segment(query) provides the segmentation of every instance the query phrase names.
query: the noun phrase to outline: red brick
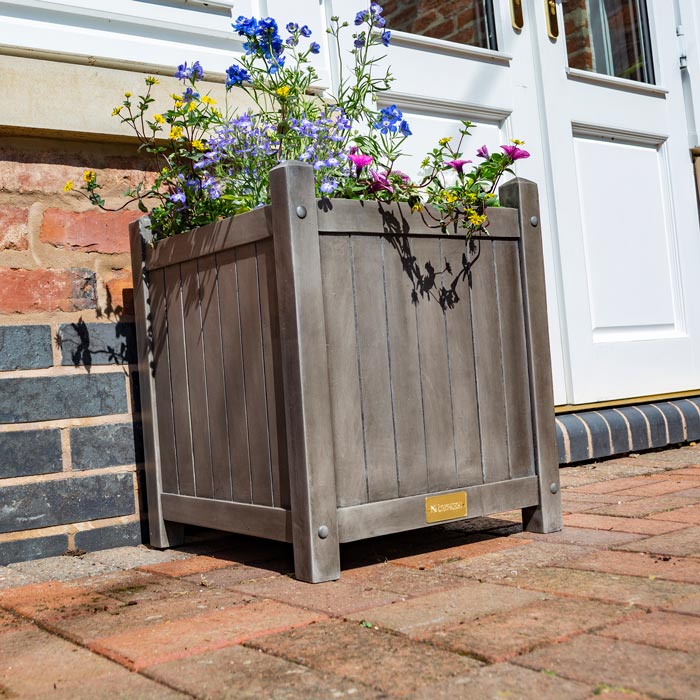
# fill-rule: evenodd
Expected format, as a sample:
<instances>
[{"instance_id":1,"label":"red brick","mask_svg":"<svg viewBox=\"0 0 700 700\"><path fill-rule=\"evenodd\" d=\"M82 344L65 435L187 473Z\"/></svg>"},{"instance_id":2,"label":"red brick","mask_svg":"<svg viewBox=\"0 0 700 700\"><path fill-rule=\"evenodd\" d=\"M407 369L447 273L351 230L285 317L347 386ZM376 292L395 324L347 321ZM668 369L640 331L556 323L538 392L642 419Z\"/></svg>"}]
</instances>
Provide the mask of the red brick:
<instances>
[{"instance_id":1,"label":"red brick","mask_svg":"<svg viewBox=\"0 0 700 700\"><path fill-rule=\"evenodd\" d=\"M656 520L660 520L691 524L700 525L700 505L690 505L676 509L652 514L647 517Z\"/></svg>"},{"instance_id":2,"label":"red brick","mask_svg":"<svg viewBox=\"0 0 700 700\"><path fill-rule=\"evenodd\" d=\"M641 541L625 545L619 548L631 551L638 551L659 554L666 554L674 556L700 556L700 527L691 527L676 532L650 537Z\"/></svg>"},{"instance_id":3,"label":"red brick","mask_svg":"<svg viewBox=\"0 0 700 700\"><path fill-rule=\"evenodd\" d=\"M693 654L700 654L700 623L692 616L669 612L659 611L609 626L597 632L599 635L617 639L669 649L683 651Z\"/></svg>"},{"instance_id":4,"label":"red brick","mask_svg":"<svg viewBox=\"0 0 700 700\"><path fill-rule=\"evenodd\" d=\"M590 686L534 671L507 663L500 663L480 668L469 674L420 689L413 697L413 700L498 700L582 700L589 695ZM627 700L638 700L633 697Z\"/></svg>"},{"instance_id":5,"label":"red brick","mask_svg":"<svg viewBox=\"0 0 700 700\"><path fill-rule=\"evenodd\" d=\"M442 564L458 560L467 559L520 546L528 542L521 539L517 540L503 537L485 537L477 535L474 541L456 546L439 549L421 554L411 556L392 559L393 564L422 570L429 569ZM530 533L525 533L526 538Z\"/></svg>"},{"instance_id":6,"label":"red brick","mask_svg":"<svg viewBox=\"0 0 700 700\"><path fill-rule=\"evenodd\" d=\"M561 543L602 548L612 547L642 539L643 535L624 532L616 532L605 530L597 530L566 526L561 531L553 533L532 533L528 532L516 535L514 537L522 537L538 541L553 543Z\"/></svg>"},{"instance_id":7,"label":"red brick","mask_svg":"<svg viewBox=\"0 0 700 700\"><path fill-rule=\"evenodd\" d=\"M684 528L685 524L651 520L606 516L587 513L564 515L564 521L567 526L632 533L653 535L662 534Z\"/></svg>"},{"instance_id":8,"label":"red brick","mask_svg":"<svg viewBox=\"0 0 700 700\"><path fill-rule=\"evenodd\" d=\"M40 240L57 247L87 252L114 253L125 253L129 251L128 225L142 216L139 211L104 212L96 209L83 212L68 211L55 208L50 208L45 211L41 227Z\"/></svg>"},{"instance_id":9,"label":"red brick","mask_svg":"<svg viewBox=\"0 0 700 700\"><path fill-rule=\"evenodd\" d=\"M257 636L274 633L309 624L323 619L327 616L267 600L156 625L96 640L89 645L91 649L134 670L139 670L149 666L242 643Z\"/></svg>"},{"instance_id":10,"label":"red brick","mask_svg":"<svg viewBox=\"0 0 700 700\"><path fill-rule=\"evenodd\" d=\"M611 603L619 603L647 608L653 608L671 604L688 597L700 594L700 586L655 579L646 579L636 576L618 575L580 570L546 567L531 570L511 580L509 584L532 590L575 598L586 598Z\"/></svg>"},{"instance_id":11,"label":"red brick","mask_svg":"<svg viewBox=\"0 0 700 700\"><path fill-rule=\"evenodd\" d=\"M47 311L75 311L96 308L95 283L95 274L88 269L74 268L66 270L42 269L34 270L7 268L0 268L0 313L27 313Z\"/></svg>"},{"instance_id":12,"label":"red brick","mask_svg":"<svg viewBox=\"0 0 700 700\"><path fill-rule=\"evenodd\" d=\"M629 616L643 614L638 611L632 611L627 607L567 599L550 599L512 610L461 623L460 625L431 633L425 639L458 652L468 654L492 663L502 661L545 644L553 644L563 641L573 635L612 623Z\"/></svg>"},{"instance_id":13,"label":"red brick","mask_svg":"<svg viewBox=\"0 0 700 700\"><path fill-rule=\"evenodd\" d=\"M113 315L121 319L124 315L133 317L134 313L133 286L132 274L130 269L125 269L120 268L113 269L101 275L101 280L104 284L105 294L104 307L101 306L101 311L109 318Z\"/></svg>"},{"instance_id":14,"label":"red brick","mask_svg":"<svg viewBox=\"0 0 700 700\"><path fill-rule=\"evenodd\" d=\"M570 679L597 685L605 684L614 687L620 687L675 700L686 700L700 696L700 670L697 663L697 658L682 652L660 649L645 645L609 639L594 635L585 634L564 643L544 648L517 659L516 663L535 669L551 672Z\"/></svg>"},{"instance_id":15,"label":"red brick","mask_svg":"<svg viewBox=\"0 0 700 700\"><path fill-rule=\"evenodd\" d=\"M33 584L5 591L0 596L0 606L6 609L18 612L23 615L33 618L43 615L51 614L58 610L70 608L72 606L107 605L110 601L97 591L82 587L79 583L67 584L56 581Z\"/></svg>"},{"instance_id":16,"label":"red brick","mask_svg":"<svg viewBox=\"0 0 700 700\"><path fill-rule=\"evenodd\" d=\"M185 577L197 574L203 574L218 569L227 568L232 566L232 562L226 558L213 556L197 556L186 559L174 560L173 561L141 566L139 570L161 575L173 577Z\"/></svg>"},{"instance_id":17,"label":"red brick","mask_svg":"<svg viewBox=\"0 0 700 700\"><path fill-rule=\"evenodd\" d=\"M277 698L285 700L308 700L316 698L364 700L379 699L378 693L362 683L353 682L331 674L321 673L292 662L244 646L235 646L150 667L147 672L148 676L188 693L193 697L203 698L241 700L264 700L270 698Z\"/></svg>"},{"instance_id":18,"label":"red brick","mask_svg":"<svg viewBox=\"0 0 700 700\"><path fill-rule=\"evenodd\" d=\"M28 225L29 209L25 207L4 206L0 208L0 250L27 250L28 246Z\"/></svg>"},{"instance_id":19,"label":"red brick","mask_svg":"<svg viewBox=\"0 0 700 700\"><path fill-rule=\"evenodd\" d=\"M286 567L264 566L256 566L239 564L220 569L212 570L208 572L187 576L184 580L206 587L234 588L238 585L291 573Z\"/></svg>"},{"instance_id":20,"label":"red brick","mask_svg":"<svg viewBox=\"0 0 700 700\"><path fill-rule=\"evenodd\" d=\"M396 565L392 562L360 567L342 571L342 578L344 582L358 586L392 592L402 596L413 597L463 585L463 579L457 576L453 576L434 570L417 570L407 567Z\"/></svg>"},{"instance_id":21,"label":"red brick","mask_svg":"<svg viewBox=\"0 0 700 700\"><path fill-rule=\"evenodd\" d=\"M607 494L620 492L624 492L634 487L645 486L655 483L660 480L658 474L654 474L650 476L636 476L625 478L608 480L582 486L574 487L568 490L573 493L586 494ZM629 493L625 495L634 495Z\"/></svg>"},{"instance_id":22,"label":"red brick","mask_svg":"<svg viewBox=\"0 0 700 700\"><path fill-rule=\"evenodd\" d=\"M675 612L683 613L689 615L700 616L700 594L698 595L692 596L670 605L664 606L664 609Z\"/></svg>"},{"instance_id":23,"label":"red brick","mask_svg":"<svg viewBox=\"0 0 700 700\"><path fill-rule=\"evenodd\" d=\"M635 487L621 491L622 494L640 496L659 496L667 494L686 490L698 485L699 482L695 482L687 478L673 478L671 475L653 483Z\"/></svg>"},{"instance_id":24,"label":"red brick","mask_svg":"<svg viewBox=\"0 0 700 700\"><path fill-rule=\"evenodd\" d=\"M352 612L387 604L402 599L402 596L389 592L356 585L343 579L312 585L299 581L287 576L277 576L237 585L236 590L281 601L289 604L320 611L333 615L345 615Z\"/></svg>"},{"instance_id":25,"label":"red brick","mask_svg":"<svg viewBox=\"0 0 700 700\"><path fill-rule=\"evenodd\" d=\"M527 605L544 598L542 594L510 587L469 581L459 587L427 595L353 614L348 617L359 621L363 619L382 628L388 628L405 634L413 638L421 638L439 629L455 626L461 622L482 616Z\"/></svg>"},{"instance_id":26,"label":"red brick","mask_svg":"<svg viewBox=\"0 0 700 700\"><path fill-rule=\"evenodd\" d=\"M591 511L589 511L597 514L627 517L645 517L651 514L674 509L693 504L693 499L679 496L675 494L661 496L642 498L634 498L636 500L602 506Z\"/></svg>"},{"instance_id":27,"label":"red brick","mask_svg":"<svg viewBox=\"0 0 700 700\"><path fill-rule=\"evenodd\" d=\"M364 627L356 623L327 622L308 626L302 629L253 640L249 645L314 669L368 684L395 697L413 697L418 688L445 679L462 675L476 669L480 665L477 661L439 649L433 646L411 641L399 636Z\"/></svg>"},{"instance_id":28,"label":"red brick","mask_svg":"<svg viewBox=\"0 0 700 700\"><path fill-rule=\"evenodd\" d=\"M578 559L559 565L564 567L583 570L642 577L652 579L656 578L666 580L693 584L700 583L700 561L693 558L680 558L664 556L659 556L635 552L613 551L600 551Z\"/></svg>"}]
</instances>

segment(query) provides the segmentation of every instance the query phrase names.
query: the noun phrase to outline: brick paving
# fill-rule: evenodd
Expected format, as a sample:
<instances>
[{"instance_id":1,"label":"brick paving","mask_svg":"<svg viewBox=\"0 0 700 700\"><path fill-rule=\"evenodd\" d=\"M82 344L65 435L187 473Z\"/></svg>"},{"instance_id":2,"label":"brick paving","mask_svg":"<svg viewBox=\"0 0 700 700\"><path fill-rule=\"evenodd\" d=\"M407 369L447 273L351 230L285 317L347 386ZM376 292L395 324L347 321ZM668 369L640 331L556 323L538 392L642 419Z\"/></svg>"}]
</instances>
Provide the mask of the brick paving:
<instances>
[{"instance_id":1,"label":"brick paving","mask_svg":"<svg viewBox=\"0 0 700 700\"><path fill-rule=\"evenodd\" d=\"M311 585L294 581L290 546L243 537L196 531L188 546L163 552L137 547L0 566L0 698L26 699L209 700L269 698L273 700L439 698L479 699L684 700L700 697L700 445L562 469L565 531L549 536L521 532L516 512L343 546L343 574L339 582Z\"/></svg>"}]
</instances>

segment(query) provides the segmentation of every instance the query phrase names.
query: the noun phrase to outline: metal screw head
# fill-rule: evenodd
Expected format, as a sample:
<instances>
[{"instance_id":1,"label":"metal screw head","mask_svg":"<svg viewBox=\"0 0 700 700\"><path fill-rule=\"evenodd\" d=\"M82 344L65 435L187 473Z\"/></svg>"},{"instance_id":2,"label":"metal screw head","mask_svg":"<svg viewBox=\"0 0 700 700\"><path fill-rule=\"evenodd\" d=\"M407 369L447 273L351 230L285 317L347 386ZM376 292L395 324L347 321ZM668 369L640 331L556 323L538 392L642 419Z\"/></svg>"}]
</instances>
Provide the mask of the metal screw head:
<instances>
[{"instance_id":1,"label":"metal screw head","mask_svg":"<svg viewBox=\"0 0 700 700\"><path fill-rule=\"evenodd\" d=\"M301 205L296 207L296 213L298 217L302 219L306 217L307 213L307 211L305 207Z\"/></svg>"},{"instance_id":2,"label":"metal screw head","mask_svg":"<svg viewBox=\"0 0 700 700\"><path fill-rule=\"evenodd\" d=\"M537 216L532 216L530 220L531 225L534 227L538 226L539 222L539 220Z\"/></svg>"},{"instance_id":3,"label":"metal screw head","mask_svg":"<svg viewBox=\"0 0 700 700\"><path fill-rule=\"evenodd\" d=\"M323 525L318 528L318 529L317 533L320 539L325 539L327 538L329 534L329 530L327 526Z\"/></svg>"},{"instance_id":4,"label":"metal screw head","mask_svg":"<svg viewBox=\"0 0 700 700\"><path fill-rule=\"evenodd\" d=\"M552 483L550 486L550 490L552 494L556 494L558 492L559 488L557 484L556 483Z\"/></svg>"}]
</instances>

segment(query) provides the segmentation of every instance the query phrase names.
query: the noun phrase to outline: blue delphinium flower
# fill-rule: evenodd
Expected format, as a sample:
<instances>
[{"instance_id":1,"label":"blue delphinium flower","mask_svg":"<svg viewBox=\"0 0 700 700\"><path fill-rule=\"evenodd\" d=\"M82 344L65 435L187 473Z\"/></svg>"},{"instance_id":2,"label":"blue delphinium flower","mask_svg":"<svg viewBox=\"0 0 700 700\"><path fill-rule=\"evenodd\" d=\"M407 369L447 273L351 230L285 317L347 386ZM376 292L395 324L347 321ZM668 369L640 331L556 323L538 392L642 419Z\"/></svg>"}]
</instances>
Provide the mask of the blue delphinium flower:
<instances>
[{"instance_id":1,"label":"blue delphinium flower","mask_svg":"<svg viewBox=\"0 0 700 700\"><path fill-rule=\"evenodd\" d=\"M254 17L248 18L244 16L239 16L232 26L237 33L241 36L245 36L250 37L254 35L257 29L257 21Z\"/></svg>"},{"instance_id":2,"label":"blue delphinium flower","mask_svg":"<svg viewBox=\"0 0 700 700\"><path fill-rule=\"evenodd\" d=\"M395 133L398 129L401 123L401 131L404 135L408 135L409 130L408 125L403 118L402 112L394 105L380 109L379 120L373 124L373 127L380 130L382 134Z\"/></svg>"},{"instance_id":3,"label":"blue delphinium flower","mask_svg":"<svg viewBox=\"0 0 700 700\"><path fill-rule=\"evenodd\" d=\"M310 45L310 49L311 53L316 54L320 53L320 45L316 42L312 42Z\"/></svg>"},{"instance_id":4,"label":"blue delphinium flower","mask_svg":"<svg viewBox=\"0 0 700 700\"><path fill-rule=\"evenodd\" d=\"M182 98L183 102L190 102L194 99L200 99L200 94L192 89L193 88L189 87L183 92Z\"/></svg>"},{"instance_id":5,"label":"blue delphinium flower","mask_svg":"<svg viewBox=\"0 0 700 700\"><path fill-rule=\"evenodd\" d=\"M388 30L384 29L382 32L381 37L381 41L384 46L387 47L390 45L391 32Z\"/></svg>"},{"instance_id":6,"label":"blue delphinium flower","mask_svg":"<svg viewBox=\"0 0 700 700\"><path fill-rule=\"evenodd\" d=\"M365 45L366 39L365 33L363 32L357 36L354 41L354 45L357 49L361 48Z\"/></svg>"},{"instance_id":7,"label":"blue delphinium flower","mask_svg":"<svg viewBox=\"0 0 700 700\"><path fill-rule=\"evenodd\" d=\"M308 38L312 35L312 32L308 25L303 25L300 30L300 33L303 37Z\"/></svg>"},{"instance_id":8,"label":"blue delphinium flower","mask_svg":"<svg viewBox=\"0 0 700 700\"><path fill-rule=\"evenodd\" d=\"M357 13L354 22L355 26L359 26L364 23L367 18L369 17L369 13L366 9Z\"/></svg>"},{"instance_id":9,"label":"blue delphinium flower","mask_svg":"<svg viewBox=\"0 0 700 700\"><path fill-rule=\"evenodd\" d=\"M245 82L250 82L252 79L250 74L246 69L234 64L226 70L227 77L226 86L229 88L233 86L239 85Z\"/></svg>"},{"instance_id":10,"label":"blue delphinium flower","mask_svg":"<svg viewBox=\"0 0 700 700\"><path fill-rule=\"evenodd\" d=\"M413 134L412 133L406 120L402 120L399 124L398 128L401 134L405 136L409 136Z\"/></svg>"},{"instance_id":11,"label":"blue delphinium flower","mask_svg":"<svg viewBox=\"0 0 700 700\"><path fill-rule=\"evenodd\" d=\"M191 67L185 62L179 65L174 75L178 80L182 80L184 82L194 77L196 79L202 79L204 75L204 71L199 61L196 61Z\"/></svg>"},{"instance_id":12,"label":"blue delphinium flower","mask_svg":"<svg viewBox=\"0 0 700 700\"><path fill-rule=\"evenodd\" d=\"M297 23L293 22L289 22L286 26L286 29L289 33L293 33L297 31L299 27Z\"/></svg>"},{"instance_id":13,"label":"blue delphinium flower","mask_svg":"<svg viewBox=\"0 0 700 700\"><path fill-rule=\"evenodd\" d=\"M202 67L199 61L195 61L192 67L191 72L191 76L197 79L201 80L204 76L204 72Z\"/></svg>"}]
</instances>

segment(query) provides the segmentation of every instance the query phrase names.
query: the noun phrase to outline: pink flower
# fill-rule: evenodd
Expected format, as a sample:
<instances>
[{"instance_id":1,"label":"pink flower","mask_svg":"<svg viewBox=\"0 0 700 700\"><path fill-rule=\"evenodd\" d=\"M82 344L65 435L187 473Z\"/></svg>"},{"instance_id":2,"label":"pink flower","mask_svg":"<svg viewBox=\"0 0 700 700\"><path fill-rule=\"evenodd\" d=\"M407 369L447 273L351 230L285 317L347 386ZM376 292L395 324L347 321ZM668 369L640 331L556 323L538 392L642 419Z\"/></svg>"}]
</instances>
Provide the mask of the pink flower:
<instances>
[{"instance_id":1,"label":"pink flower","mask_svg":"<svg viewBox=\"0 0 700 700\"><path fill-rule=\"evenodd\" d=\"M348 155L348 159L356 166L358 175L364 167L370 165L373 161L373 157L359 153Z\"/></svg>"},{"instance_id":2,"label":"pink flower","mask_svg":"<svg viewBox=\"0 0 700 700\"><path fill-rule=\"evenodd\" d=\"M476 155L479 157L484 158L488 158L489 156L489 152L486 146L487 145L483 145L477 150Z\"/></svg>"},{"instance_id":3,"label":"pink flower","mask_svg":"<svg viewBox=\"0 0 700 700\"><path fill-rule=\"evenodd\" d=\"M521 159L530 158L530 153L523 149L521 149L516 145L502 145L501 149L514 161Z\"/></svg>"},{"instance_id":4,"label":"pink flower","mask_svg":"<svg viewBox=\"0 0 700 700\"><path fill-rule=\"evenodd\" d=\"M453 168L457 171L459 175L462 175L464 166L465 165L472 162L471 160L456 159L446 162L444 164Z\"/></svg>"},{"instance_id":5,"label":"pink flower","mask_svg":"<svg viewBox=\"0 0 700 700\"><path fill-rule=\"evenodd\" d=\"M370 174L372 178L372 182L369 186L370 192L375 192L383 190L393 193L393 189L387 177L387 173L380 173L370 169Z\"/></svg>"},{"instance_id":6,"label":"pink flower","mask_svg":"<svg viewBox=\"0 0 700 700\"><path fill-rule=\"evenodd\" d=\"M398 170L392 170L392 174L398 176L403 182L403 183L407 184L410 182L410 178L407 174L402 171Z\"/></svg>"}]
</instances>

